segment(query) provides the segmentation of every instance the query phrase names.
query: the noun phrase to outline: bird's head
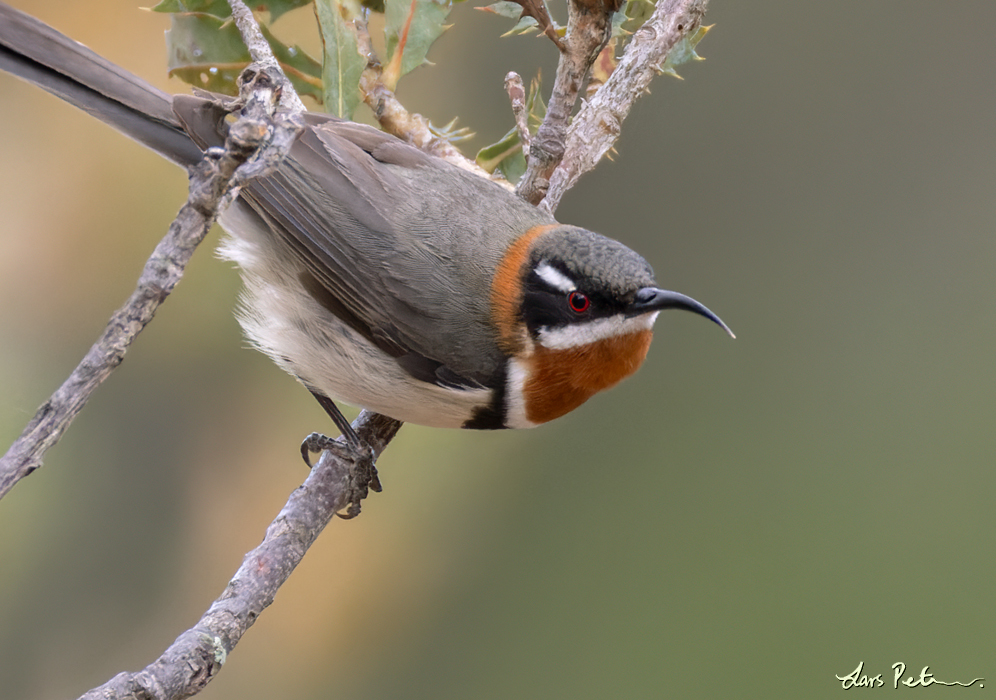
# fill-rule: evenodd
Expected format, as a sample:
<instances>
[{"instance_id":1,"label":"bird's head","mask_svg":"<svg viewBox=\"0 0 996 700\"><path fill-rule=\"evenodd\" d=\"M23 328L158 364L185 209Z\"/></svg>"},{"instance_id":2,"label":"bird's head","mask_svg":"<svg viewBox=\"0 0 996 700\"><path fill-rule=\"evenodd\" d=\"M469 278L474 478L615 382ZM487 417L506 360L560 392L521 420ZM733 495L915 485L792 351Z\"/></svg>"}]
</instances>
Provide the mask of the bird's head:
<instances>
[{"instance_id":1,"label":"bird's head","mask_svg":"<svg viewBox=\"0 0 996 700\"><path fill-rule=\"evenodd\" d=\"M653 326L660 311L677 308L702 315L721 326L732 338L733 334L716 314L690 297L658 288L650 265L636 252L616 241L581 228L553 225L535 227L513 244L496 273L492 288L493 317L503 351L509 356L506 423L513 427L539 424L568 413L596 393L610 387L637 370L649 350Z\"/></svg>"}]
</instances>

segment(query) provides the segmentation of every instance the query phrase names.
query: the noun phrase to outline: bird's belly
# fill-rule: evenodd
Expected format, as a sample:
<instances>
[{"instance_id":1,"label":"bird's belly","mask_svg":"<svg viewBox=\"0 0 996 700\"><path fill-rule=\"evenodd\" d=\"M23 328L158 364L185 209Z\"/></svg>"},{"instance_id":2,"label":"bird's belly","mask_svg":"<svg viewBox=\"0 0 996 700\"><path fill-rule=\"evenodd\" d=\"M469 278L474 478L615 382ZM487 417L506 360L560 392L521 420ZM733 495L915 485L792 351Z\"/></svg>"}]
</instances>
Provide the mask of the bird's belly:
<instances>
[{"instance_id":1,"label":"bird's belly","mask_svg":"<svg viewBox=\"0 0 996 700\"><path fill-rule=\"evenodd\" d=\"M253 344L308 387L336 400L375 411L402 421L434 427L459 428L474 416L476 409L489 405L493 393L487 389L459 389L443 387L413 378L392 358L334 316L307 292L299 280L301 265L293 256L251 212L235 204L222 218L221 223L230 234L219 247L219 255L239 265L245 286L238 318L247 336Z\"/></svg>"}]
</instances>

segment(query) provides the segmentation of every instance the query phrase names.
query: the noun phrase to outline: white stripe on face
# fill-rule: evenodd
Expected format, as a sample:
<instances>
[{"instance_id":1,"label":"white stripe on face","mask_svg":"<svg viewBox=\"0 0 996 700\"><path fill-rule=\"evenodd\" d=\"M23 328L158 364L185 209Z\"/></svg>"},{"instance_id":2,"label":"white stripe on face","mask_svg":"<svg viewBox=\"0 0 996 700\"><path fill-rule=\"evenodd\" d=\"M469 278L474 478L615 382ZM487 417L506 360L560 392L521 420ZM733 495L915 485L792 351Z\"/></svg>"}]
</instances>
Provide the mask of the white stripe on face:
<instances>
[{"instance_id":1,"label":"white stripe on face","mask_svg":"<svg viewBox=\"0 0 996 700\"><path fill-rule=\"evenodd\" d=\"M510 428L530 428L537 425L526 418L525 400L524 391L529 373L527 365L513 357L509 360L506 384L506 406L505 425Z\"/></svg>"},{"instance_id":2,"label":"white stripe on face","mask_svg":"<svg viewBox=\"0 0 996 700\"><path fill-rule=\"evenodd\" d=\"M576 284L567 276L546 262L541 262L535 269L536 274L548 285L553 289L568 293L577 289Z\"/></svg>"},{"instance_id":3,"label":"white stripe on face","mask_svg":"<svg viewBox=\"0 0 996 700\"><path fill-rule=\"evenodd\" d=\"M541 327L539 330L538 343L547 349L562 350L576 348L609 338L616 337L651 329L659 312L654 312L634 317L627 317L621 314L585 322L574 323L555 328Z\"/></svg>"}]
</instances>

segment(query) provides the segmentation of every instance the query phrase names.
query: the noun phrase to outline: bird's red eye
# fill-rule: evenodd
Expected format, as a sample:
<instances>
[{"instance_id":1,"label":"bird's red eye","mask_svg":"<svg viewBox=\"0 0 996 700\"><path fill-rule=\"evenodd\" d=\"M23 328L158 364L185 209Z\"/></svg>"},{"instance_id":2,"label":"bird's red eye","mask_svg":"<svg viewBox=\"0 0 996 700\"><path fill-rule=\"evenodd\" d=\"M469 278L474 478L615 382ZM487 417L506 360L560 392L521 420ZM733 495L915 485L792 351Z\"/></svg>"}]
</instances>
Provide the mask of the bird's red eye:
<instances>
[{"instance_id":1,"label":"bird's red eye","mask_svg":"<svg viewBox=\"0 0 996 700\"><path fill-rule=\"evenodd\" d=\"M584 293L577 291L572 291L568 297L568 304L573 311L577 313L583 313L590 307L590 299Z\"/></svg>"}]
</instances>

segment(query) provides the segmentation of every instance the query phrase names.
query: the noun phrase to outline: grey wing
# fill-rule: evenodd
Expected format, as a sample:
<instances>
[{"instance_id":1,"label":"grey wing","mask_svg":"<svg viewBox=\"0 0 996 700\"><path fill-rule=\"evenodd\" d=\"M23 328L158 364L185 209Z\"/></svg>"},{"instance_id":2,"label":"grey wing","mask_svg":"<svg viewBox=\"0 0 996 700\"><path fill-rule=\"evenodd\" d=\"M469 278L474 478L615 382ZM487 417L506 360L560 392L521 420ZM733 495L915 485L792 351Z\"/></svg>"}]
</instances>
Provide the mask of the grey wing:
<instances>
[{"instance_id":1,"label":"grey wing","mask_svg":"<svg viewBox=\"0 0 996 700\"><path fill-rule=\"evenodd\" d=\"M413 377L445 386L477 388L494 384L501 363L490 318L490 277L503 250L519 228L519 217L549 222L542 214L482 178L456 169L370 127L331 120L305 131L278 172L247 187L242 195L273 232L296 253L303 265L302 284L330 311L391 356ZM509 199L518 216L481 214L482 205L496 196Z\"/></svg>"}]
</instances>

